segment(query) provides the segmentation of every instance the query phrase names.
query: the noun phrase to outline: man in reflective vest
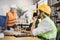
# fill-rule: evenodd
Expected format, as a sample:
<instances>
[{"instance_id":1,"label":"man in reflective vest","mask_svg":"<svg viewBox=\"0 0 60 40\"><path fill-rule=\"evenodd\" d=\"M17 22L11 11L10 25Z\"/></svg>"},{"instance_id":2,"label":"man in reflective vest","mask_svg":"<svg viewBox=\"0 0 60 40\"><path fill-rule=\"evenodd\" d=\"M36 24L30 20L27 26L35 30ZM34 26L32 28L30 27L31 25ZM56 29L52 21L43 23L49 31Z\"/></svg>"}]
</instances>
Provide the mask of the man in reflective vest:
<instances>
[{"instance_id":1,"label":"man in reflective vest","mask_svg":"<svg viewBox=\"0 0 60 40\"><path fill-rule=\"evenodd\" d=\"M10 30L12 28L16 28L16 27L18 16L16 12L16 5L11 5L10 10L11 11L7 12L7 29Z\"/></svg>"},{"instance_id":2,"label":"man in reflective vest","mask_svg":"<svg viewBox=\"0 0 60 40\"><path fill-rule=\"evenodd\" d=\"M36 19L38 18L34 18L34 21L32 27L31 26L31 31L30 32L26 31L23 32L30 33L30 34L38 37L42 40L56 40L57 30L57 29L54 23L49 17L51 13L51 9L48 5L44 4L43 4L39 6L38 9L38 15L41 19L41 21L42 22L38 23L38 27L36 29L35 27Z\"/></svg>"}]
</instances>

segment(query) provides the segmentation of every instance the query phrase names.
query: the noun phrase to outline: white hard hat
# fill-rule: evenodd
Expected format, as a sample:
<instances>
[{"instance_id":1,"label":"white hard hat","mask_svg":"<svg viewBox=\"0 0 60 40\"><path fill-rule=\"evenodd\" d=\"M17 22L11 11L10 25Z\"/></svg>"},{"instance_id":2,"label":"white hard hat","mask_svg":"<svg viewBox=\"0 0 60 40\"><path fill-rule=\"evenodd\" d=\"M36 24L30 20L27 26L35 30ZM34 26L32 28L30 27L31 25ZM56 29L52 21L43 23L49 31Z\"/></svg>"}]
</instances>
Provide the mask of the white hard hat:
<instances>
[{"instance_id":1,"label":"white hard hat","mask_svg":"<svg viewBox=\"0 0 60 40\"><path fill-rule=\"evenodd\" d=\"M10 9L11 8L17 8L17 6L15 5L11 5Z\"/></svg>"}]
</instances>

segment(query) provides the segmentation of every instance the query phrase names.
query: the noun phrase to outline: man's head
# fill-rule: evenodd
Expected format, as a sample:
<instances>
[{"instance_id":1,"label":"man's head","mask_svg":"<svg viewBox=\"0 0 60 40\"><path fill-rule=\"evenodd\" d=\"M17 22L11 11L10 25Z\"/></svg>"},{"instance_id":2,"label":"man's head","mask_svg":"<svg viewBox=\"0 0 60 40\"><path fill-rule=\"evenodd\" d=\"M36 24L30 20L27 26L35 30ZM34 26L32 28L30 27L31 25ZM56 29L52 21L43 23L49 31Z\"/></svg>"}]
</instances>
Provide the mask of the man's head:
<instances>
[{"instance_id":1,"label":"man's head","mask_svg":"<svg viewBox=\"0 0 60 40\"><path fill-rule=\"evenodd\" d=\"M51 13L51 9L48 5L44 4L43 4L39 6L38 9L38 16L42 18L43 16L43 14L50 15Z\"/></svg>"},{"instance_id":2,"label":"man's head","mask_svg":"<svg viewBox=\"0 0 60 40\"><path fill-rule=\"evenodd\" d=\"M11 5L10 10L11 12L15 12L17 7L15 6L17 5Z\"/></svg>"}]
</instances>

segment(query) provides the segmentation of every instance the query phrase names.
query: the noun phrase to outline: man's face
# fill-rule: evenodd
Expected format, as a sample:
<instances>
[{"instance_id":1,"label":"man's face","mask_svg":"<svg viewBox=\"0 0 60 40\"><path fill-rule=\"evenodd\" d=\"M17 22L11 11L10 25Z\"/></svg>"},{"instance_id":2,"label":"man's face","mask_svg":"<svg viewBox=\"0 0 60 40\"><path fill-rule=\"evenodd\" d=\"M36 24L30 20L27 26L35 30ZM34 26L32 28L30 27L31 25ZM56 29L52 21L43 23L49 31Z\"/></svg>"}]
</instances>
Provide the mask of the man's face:
<instances>
[{"instance_id":1,"label":"man's face","mask_svg":"<svg viewBox=\"0 0 60 40\"><path fill-rule=\"evenodd\" d=\"M15 8L11 8L11 12L15 12L17 10Z\"/></svg>"},{"instance_id":2,"label":"man's face","mask_svg":"<svg viewBox=\"0 0 60 40\"><path fill-rule=\"evenodd\" d=\"M38 12L38 16L40 19L43 15L42 16L43 12L39 10Z\"/></svg>"}]
</instances>

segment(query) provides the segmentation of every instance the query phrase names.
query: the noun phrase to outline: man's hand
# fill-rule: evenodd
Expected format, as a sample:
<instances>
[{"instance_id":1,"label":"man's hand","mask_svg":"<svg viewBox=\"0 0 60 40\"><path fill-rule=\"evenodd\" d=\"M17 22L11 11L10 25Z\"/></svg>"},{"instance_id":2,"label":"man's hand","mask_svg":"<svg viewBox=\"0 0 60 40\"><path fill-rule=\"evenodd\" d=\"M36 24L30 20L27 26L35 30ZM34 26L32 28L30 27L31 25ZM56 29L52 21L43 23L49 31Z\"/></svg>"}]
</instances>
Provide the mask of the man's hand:
<instances>
[{"instance_id":1,"label":"man's hand","mask_svg":"<svg viewBox=\"0 0 60 40\"><path fill-rule=\"evenodd\" d=\"M37 17L33 17L33 22L36 22L37 21Z\"/></svg>"},{"instance_id":2,"label":"man's hand","mask_svg":"<svg viewBox=\"0 0 60 40\"><path fill-rule=\"evenodd\" d=\"M30 34L31 32L32 31L21 30L22 33L25 33Z\"/></svg>"},{"instance_id":3,"label":"man's hand","mask_svg":"<svg viewBox=\"0 0 60 40\"><path fill-rule=\"evenodd\" d=\"M18 28L14 28L14 31L20 31L22 30Z\"/></svg>"},{"instance_id":4,"label":"man's hand","mask_svg":"<svg viewBox=\"0 0 60 40\"><path fill-rule=\"evenodd\" d=\"M17 25L20 23L15 23Z\"/></svg>"},{"instance_id":5,"label":"man's hand","mask_svg":"<svg viewBox=\"0 0 60 40\"><path fill-rule=\"evenodd\" d=\"M34 36L32 32L31 31L21 30L22 33L25 33L30 36Z\"/></svg>"}]
</instances>

